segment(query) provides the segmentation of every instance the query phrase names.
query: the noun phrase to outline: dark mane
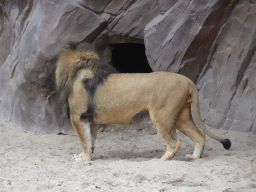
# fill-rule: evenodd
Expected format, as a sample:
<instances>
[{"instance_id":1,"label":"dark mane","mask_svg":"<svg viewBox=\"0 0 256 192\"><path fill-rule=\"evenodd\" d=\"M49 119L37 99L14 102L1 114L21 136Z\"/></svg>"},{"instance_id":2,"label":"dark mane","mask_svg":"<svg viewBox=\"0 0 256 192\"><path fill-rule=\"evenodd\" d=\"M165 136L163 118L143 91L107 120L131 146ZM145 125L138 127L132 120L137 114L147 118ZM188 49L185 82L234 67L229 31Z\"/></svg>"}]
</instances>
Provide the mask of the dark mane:
<instances>
[{"instance_id":1,"label":"dark mane","mask_svg":"<svg viewBox=\"0 0 256 192\"><path fill-rule=\"evenodd\" d=\"M81 114L80 118L81 120L86 119L92 122L94 117L98 116L97 115L95 112L95 108L93 99L97 88L100 84L104 83L104 79L105 81L109 75L114 73L118 73L118 71L112 66L111 62L107 62L107 63L97 65L96 71L94 77L90 78L87 78L83 79L83 83L85 88L89 95L88 107L87 111Z\"/></svg>"},{"instance_id":2,"label":"dark mane","mask_svg":"<svg viewBox=\"0 0 256 192\"><path fill-rule=\"evenodd\" d=\"M77 75L80 70L85 69L91 70L94 75L94 77L90 79L84 79L83 82L84 85L89 94L89 101L92 101L93 96L98 85L102 83L106 79L109 74L118 72L111 66L111 63L103 63L101 60L99 55L92 45L86 43L70 42L63 50L59 55L56 64L55 78L56 88L56 93L57 101L55 109L58 117L66 118L66 117L70 118L70 112L68 99L72 89L75 80ZM94 106L88 106L88 113L94 114Z\"/></svg>"}]
</instances>

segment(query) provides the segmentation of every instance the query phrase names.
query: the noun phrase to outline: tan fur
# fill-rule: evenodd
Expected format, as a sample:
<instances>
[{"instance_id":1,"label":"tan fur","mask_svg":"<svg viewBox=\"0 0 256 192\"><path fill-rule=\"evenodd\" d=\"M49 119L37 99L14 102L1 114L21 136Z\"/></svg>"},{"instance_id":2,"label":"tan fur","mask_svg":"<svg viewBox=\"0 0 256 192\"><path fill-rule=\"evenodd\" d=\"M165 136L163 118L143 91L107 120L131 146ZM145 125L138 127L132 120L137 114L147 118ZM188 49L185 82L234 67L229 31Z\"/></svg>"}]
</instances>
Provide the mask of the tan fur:
<instances>
[{"instance_id":1,"label":"tan fur","mask_svg":"<svg viewBox=\"0 0 256 192\"><path fill-rule=\"evenodd\" d=\"M64 80L67 86L72 88L68 94L68 102L70 109L70 119L73 126L77 132L82 146L82 152L79 156L74 156L74 160L91 160L91 154L94 147L94 143L96 138L98 126L102 124L118 124L120 125L131 124L134 116L141 111L148 110L151 118L154 125L165 141L167 148L166 152L161 158L161 160L168 160L173 157L180 147L181 143L176 134L176 128L186 135L194 142L195 146L194 153L186 157L194 159L199 158L204 149L205 139L204 133L217 140L221 141L223 140L209 132L204 126L199 114L198 103L198 92L193 82L187 78L179 74L164 72L156 72L148 74L111 74L105 79L103 83L99 84L93 97L93 104L96 116L94 116L92 121L81 119L81 114L86 112L90 103L89 94L86 89L82 80L91 78L95 76L95 71L90 67L79 69L74 78L70 74L75 67L79 66L79 62L73 54L68 52L60 56L60 60L57 64L56 79L56 84L62 84ZM191 117L191 102L195 119L197 123L204 132L201 132L197 127ZM88 53L87 58L98 58L92 53ZM67 68L63 74L59 72L63 67ZM74 66L65 65L74 62ZM60 75L64 74L64 78ZM83 54L79 52L76 54Z\"/></svg>"}]
</instances>

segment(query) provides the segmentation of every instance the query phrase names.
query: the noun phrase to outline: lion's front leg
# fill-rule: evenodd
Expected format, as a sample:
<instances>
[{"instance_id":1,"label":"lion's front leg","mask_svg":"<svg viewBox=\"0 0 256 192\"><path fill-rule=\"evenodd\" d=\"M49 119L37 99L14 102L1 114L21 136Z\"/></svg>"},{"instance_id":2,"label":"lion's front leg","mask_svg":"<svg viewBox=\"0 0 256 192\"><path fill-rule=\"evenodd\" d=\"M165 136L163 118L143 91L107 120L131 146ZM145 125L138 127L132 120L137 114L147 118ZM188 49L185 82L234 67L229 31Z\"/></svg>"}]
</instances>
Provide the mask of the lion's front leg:
<instances>
[{"instance_id":1,"label":"lion's front leg","mask_svg":"<svg viewBox=\"0 0 256 192\"><path fill-rule=\"evenodd\" d=\"M75 115L71 115L71 122L79 137L82 148L82 152L78 155L73 155L74 162L75 161L87 160L90 161L91 159L91 141L90 124L81 121L79 116Z\"/></svg>"}]
</instances>

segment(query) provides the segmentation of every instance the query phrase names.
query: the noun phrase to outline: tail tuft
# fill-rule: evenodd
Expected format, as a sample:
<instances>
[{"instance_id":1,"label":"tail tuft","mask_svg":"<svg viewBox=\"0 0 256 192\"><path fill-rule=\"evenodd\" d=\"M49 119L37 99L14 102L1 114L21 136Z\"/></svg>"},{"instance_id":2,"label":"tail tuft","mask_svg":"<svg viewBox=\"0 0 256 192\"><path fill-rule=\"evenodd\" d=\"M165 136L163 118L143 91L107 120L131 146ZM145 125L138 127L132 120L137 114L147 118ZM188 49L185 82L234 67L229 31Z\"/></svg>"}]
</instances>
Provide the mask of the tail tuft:
<instances>
[{"instance_id":1,"label":"tail tuft","mask_svg":"<svg viewBox=\"0 0 256 192\"><path fill-rule=\"evenodd\" d=\"M224 139L220 142L222 143L224 148L228 150L229 148L230 150L231 145L231 141L228 139Z\"/></svg>"}]
</instances>

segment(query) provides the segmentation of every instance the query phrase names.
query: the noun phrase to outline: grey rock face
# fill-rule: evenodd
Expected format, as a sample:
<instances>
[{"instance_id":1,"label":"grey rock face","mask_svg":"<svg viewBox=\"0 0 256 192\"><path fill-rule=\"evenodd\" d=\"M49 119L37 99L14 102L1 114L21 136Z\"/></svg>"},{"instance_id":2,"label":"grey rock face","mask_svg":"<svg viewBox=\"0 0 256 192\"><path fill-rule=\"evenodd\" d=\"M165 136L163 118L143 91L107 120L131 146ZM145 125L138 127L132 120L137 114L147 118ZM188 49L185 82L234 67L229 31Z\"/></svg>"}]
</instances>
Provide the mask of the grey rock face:
<instances>
[{"instance_id":1,"label":"grey rock face","mask_svg":"<svg viewBox=\"0 0 256 192\"><path fill-rule=\"evenodd\" d=\"M254 121L256 113L255 99L256 95L255 88L256 34L256 7L254 1L236 0L214 0L210 1L198 0L122 0L116 1L108 0L104 1L80 0L67 1L55 0L35 0L13 1L2 0L0 4L0 82L1 89L0 96L0 119L13 122L27 130L37 133L50 133L67 132L72 129L68 120L56 118L55 107L56 100L55 96L54 73L57 56L68 42L75 41L79 42L83 41L92 43L99 52L104 60L108 61L112 58L110 45L114 43L136 43L145 44L146 54L149 64L154 71L169 71L181 73L192 79L198 86L200 97L200 108L202 116L206 125L216 128L256 132Z\"/></svg>"},{"instance_id":2,"label":"grey rock face","mask_svg":"<svg viewBox=\"0 0 256 192\"><path fill-rule=\"evenodd\" d=\"M201 109L203 115L205 119L205 123L211 126L218 128L256 132L254 121L255 117L255 99L256 95L255 88L255 68L256 32L255 28L256 14L255 4L244 1L240 1L233 10L224 26L219 33L214 43L216 48L212 51L211 58L205 67L205 71L198 83L198 88L200 88L200 98L203 103Z\"/></svg>"}]
</instances>

